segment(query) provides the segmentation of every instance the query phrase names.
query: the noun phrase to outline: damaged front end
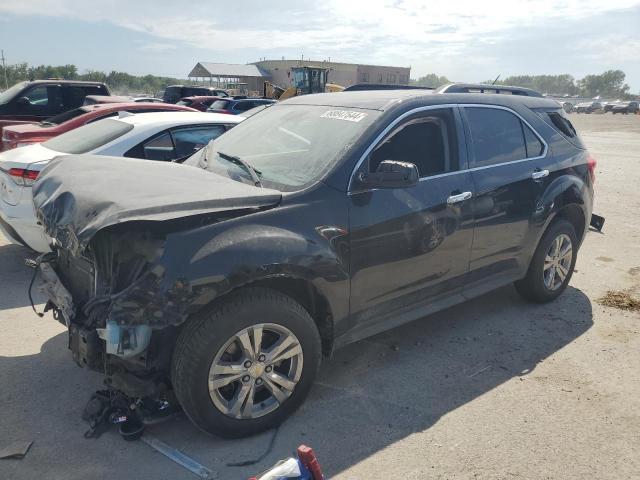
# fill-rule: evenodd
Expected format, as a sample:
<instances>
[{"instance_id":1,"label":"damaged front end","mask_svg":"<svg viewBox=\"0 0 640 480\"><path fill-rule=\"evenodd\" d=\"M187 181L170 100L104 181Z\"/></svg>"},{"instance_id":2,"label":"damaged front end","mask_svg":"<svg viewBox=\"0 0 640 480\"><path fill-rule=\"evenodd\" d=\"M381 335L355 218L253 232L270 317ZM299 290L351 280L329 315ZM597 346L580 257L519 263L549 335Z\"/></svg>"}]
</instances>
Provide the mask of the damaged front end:
<instances>
[{"instance_id":1,"label":"damaged front end","mask_svg":"<svg viewBox=\"0 0 640 480\"><path fill-rule=\"evenodd\" d=\"M147 232L130 232L124 233L100 232L81 255L75 255L64 249L56 249L56 256L39 264L42 289L50 297L46 309L53 311L54 317L69 328L69 346L74 360L78 365L102 372L106 375L106 384L133 397L156 396L169 387L168 373L173 343L176 335L176 326L184 321L189 300L187 289L174 288L167 291L162 289L164 269L157 262L164 252L164 237Z\"/></svg>"},{"instance_id":2,"label":"damaged front end","mask_svg":"<svg viewBox=\"0 0 640 480\"><path fill-rule=\"evenodd\" d=\"M67 326L69 331L69 347L77 364L104 373L106 385L131 397L156 397L170 387L170 362L179 327L187 318L194 294L190 284L176 272L176 265L166 260L173 252L164 252L170 234L216 223L277 205L281 199L281 193L244 184L200 169L167 163L84 155L54 159L43 171L33 188L35 209L47 235L53 239L52 252L41 258L38 267L43 291L49 298L45 310L52 310L55 318Z\"/></svg>"}]
</instances>

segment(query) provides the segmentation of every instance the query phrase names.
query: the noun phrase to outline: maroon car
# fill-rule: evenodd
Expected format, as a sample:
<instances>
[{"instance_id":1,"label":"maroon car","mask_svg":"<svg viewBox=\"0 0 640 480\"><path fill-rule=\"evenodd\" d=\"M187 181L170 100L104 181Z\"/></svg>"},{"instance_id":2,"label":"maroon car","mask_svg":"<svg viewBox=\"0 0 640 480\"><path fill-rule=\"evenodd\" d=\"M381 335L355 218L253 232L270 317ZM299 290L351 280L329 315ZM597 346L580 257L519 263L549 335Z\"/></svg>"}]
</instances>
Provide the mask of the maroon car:
<instances>
[{"instance_id":1,"label":"maroon car","mask_svg":"<svg viewBox=\"0 0 640 480\"><path fill-rule=\"evenodd\" d=\"M222 97L216 96L191 96L189 97L185 97L180 99L176 104L190 107L200 111L206 111L210 107L212 103L218 100L222 99Z\"/></svg>"},{"instance_id":2,"label":"maroon car","mask_svg":"<svg viewBox=\"0 0 640 480\"><path fill-rule=\"evenodd\" d=\"M33 143L39 143L86 124L105 118L118 115L118 112L124 111L132 113L140 113L170 111L196 111L192 108L180 105L156 103L130 102L128 103L109 103L84 106L65 112L38 123L21 124L6 126L3 130L0 145L0 151L7 150Z\"/></svg>"}]
</instances>

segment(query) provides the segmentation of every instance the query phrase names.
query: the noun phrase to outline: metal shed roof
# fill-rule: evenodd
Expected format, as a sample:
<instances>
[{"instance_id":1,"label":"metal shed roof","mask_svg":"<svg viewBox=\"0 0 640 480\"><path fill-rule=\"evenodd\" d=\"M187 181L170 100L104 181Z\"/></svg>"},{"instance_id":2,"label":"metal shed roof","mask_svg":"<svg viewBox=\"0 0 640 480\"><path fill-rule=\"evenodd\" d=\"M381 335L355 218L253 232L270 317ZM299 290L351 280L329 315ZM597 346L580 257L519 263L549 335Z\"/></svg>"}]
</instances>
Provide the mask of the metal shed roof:
<instances>
[{"instance_id":1,"label":"metal shed roof","mask_svg":"<svg viewBox=\"0 0 640 480\"><path fill-rule=\"evenodd\" d=\"M231 77L265 77L270 76L256 65L249 64L247 65L237 64L232 64L205 62L198 62L189 74L189 77L206 77L210 76Z\"/></svg>"}]
</instances>

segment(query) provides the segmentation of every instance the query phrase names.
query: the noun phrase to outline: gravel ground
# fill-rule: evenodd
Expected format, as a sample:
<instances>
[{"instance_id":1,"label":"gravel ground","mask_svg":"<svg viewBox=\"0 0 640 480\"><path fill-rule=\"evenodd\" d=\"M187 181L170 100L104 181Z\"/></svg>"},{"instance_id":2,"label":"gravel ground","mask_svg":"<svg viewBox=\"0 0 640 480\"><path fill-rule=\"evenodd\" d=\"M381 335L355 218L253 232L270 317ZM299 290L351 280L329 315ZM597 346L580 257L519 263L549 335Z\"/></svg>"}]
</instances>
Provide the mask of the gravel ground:
<instances>
[{"instance_id":1,"label":"gravel ground","mask_svg":"<svg viewBox=\"0 0 640 480\"><path fill-rule=\"evenodd\" d=\"M640 314L600 305L597 300L609 290L627 290L640 295L640 116L572 115L572 119L598 162L595 212L606 217L605 233L589 232L581 251L570 288L558 301L544 306L525 304L510 287L345 348L324 364L317 382L305 406L278 430L272 452L252 467L228 467L227 463L255 459L268 447L272 432L244 440L226 441L202 435L182 416L148 429L149 433L179 449L206 465L222 479L244 479L286 456L301 442L314 447L328 477L334 479L617 479L640 478ZM25 292L31 275L21 259L30 253L0 238L0 437L0 448L18 439L35 441L24 460L0 460L0 479L84 479L88 478L185 479L197 478L140 442L125 442L113 431L96 440L84 440L80 412L91 393L100 387L100 375L75 367L67 350L65 330L47 314L42 320L33 314Z\"/></svg>"}]
</instances>

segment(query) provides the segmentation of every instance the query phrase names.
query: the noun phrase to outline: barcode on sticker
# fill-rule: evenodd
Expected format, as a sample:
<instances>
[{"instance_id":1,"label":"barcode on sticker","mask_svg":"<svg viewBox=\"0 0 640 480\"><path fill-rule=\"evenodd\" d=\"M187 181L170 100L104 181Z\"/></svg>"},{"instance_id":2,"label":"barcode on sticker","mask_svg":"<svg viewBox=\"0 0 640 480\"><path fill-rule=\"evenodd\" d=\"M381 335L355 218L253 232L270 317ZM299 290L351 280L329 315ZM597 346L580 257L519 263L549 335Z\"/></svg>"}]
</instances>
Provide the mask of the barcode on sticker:
<instances>
[{"instance_id":1,"label":"barcode on sticker","mask_svg":"<svg viewBox=\"0 0 640 480\"><path fill-rule=\"evenodd\" d=\"M358 122L362 120L368 114L360 112L341 110L330 110L325 112L321 116L321 118L329 118L342 120L354 122Z\"/></svg>"}]
</instances>

